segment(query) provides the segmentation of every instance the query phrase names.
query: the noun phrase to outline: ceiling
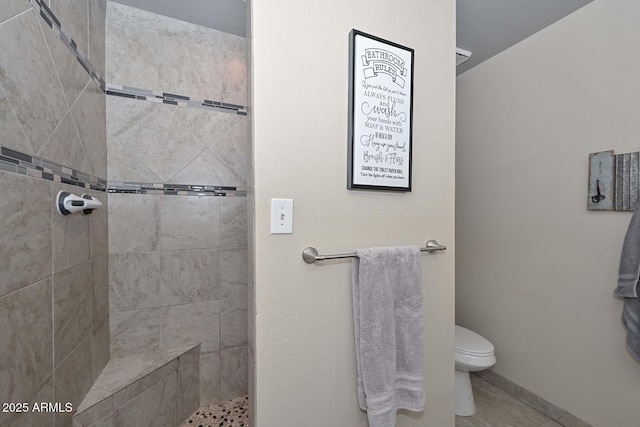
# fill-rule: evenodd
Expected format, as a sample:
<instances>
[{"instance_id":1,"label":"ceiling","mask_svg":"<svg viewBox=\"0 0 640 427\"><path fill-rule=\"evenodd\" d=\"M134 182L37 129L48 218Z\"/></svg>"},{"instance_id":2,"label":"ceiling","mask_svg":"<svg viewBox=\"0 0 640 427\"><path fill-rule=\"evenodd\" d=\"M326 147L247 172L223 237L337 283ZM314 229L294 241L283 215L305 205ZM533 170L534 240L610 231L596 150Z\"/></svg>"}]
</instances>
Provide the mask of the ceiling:
<instances>
[{"instance_id":1,"label":"ceiling","mask_svg":"<svg viewBox=\"0 0 640 427\"><path fill-rule=\"evenodd\" d=\"M499 53L579 9L594 0L457 0L457 47L473 52L471 58L456 68L458 75Z\"/></svg>"},{"instance_id":2,"label":"ceiling","mask_svg":"<svg viewBox=\"0 0 640 427\"><path fill-rule=\"evenodd\" d=\"M457 0L457 46L473 53L471 58L456 68L458 75L477 65L570 14L594 0ZM244 0L112 0L117 2L149 11L244 37L246 33L246 14L247 6Z\"/></svg>"}]
</instances>

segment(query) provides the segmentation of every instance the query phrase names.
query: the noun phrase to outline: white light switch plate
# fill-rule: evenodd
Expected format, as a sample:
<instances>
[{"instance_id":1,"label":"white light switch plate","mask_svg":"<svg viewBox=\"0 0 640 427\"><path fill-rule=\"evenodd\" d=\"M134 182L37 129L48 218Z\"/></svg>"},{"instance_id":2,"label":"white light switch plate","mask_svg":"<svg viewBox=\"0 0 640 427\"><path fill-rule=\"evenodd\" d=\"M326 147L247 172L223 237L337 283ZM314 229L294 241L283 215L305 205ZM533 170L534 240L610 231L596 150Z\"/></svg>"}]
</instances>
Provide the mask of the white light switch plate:
<instances>
[{"instance_id":1,"label":"white light switch plate","mask_svg":"<svg viewBox=\"0 0 640 427\"><path fill-rule=\"evenodd\" d=\"M271 199L271 234L292 234L293 230L293 199Z\"/></svg>"}]
</instances>

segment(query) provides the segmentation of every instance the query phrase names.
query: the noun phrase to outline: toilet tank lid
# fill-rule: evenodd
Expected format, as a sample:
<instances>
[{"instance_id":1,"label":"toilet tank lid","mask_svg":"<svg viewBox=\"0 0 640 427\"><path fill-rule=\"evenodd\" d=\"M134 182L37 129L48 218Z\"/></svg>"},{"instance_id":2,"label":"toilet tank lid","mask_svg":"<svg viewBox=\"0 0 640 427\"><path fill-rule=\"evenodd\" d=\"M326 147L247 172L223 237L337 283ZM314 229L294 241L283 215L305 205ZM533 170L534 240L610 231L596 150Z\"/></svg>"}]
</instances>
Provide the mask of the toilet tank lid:
<instances>
[{"instance_id":1,"label":"toilet tank lid","mask_svg":"<svg viewBox=\"0 0 640 427\"><path fill-rule=\"evenodd\" d=\"M494 352L494 347L492 343L482 336L466 328L456 325L455 328L455 350L458 351L479 355L490 354Z\"/></svg>"}]
</instances>

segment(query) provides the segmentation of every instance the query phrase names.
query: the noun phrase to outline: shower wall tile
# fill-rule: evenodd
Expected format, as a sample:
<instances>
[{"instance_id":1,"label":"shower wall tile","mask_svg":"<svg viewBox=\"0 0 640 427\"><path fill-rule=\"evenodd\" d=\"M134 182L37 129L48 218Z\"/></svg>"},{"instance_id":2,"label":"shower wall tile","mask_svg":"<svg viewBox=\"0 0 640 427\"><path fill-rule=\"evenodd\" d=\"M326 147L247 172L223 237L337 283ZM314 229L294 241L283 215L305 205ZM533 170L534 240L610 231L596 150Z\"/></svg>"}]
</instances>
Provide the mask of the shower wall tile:
<instances>
[{"instance_id":1,"label":"shower wall tile","mask_svg":"<svg viewBox=\"0 0 640 427\"><path fill-rule=\"evenodd\" d=\"M221 293L220 280L220 268L219 251L215 249L196 249L192 250L170 251L161 251L161 306L199 302L212 301L219 299Z\"/></svg>"},{"instance_id":2,"label":"shower wall tile","mask_svg":"<svg viewBox=\"0 0 640 427\"><path fill-rule=\"evenodd\" d=\"M160 202L159 197L153 195L127 194L117 194L111 193L107 196L109 201L108 212L109 225L108 229L109 239L109 253L135 252L147 252L159 250Z\"/></svg>"},{"instance_id":3,"label":"shower wall tile","mask_svg":"<svg viewBox=\"0 0 640 427\"><path fill-rule=\"evenodd\" d=\"M110 137L108 137L108 152L107 156L108 170L108 180L111 182L122 182L126 181L133 182L145 182L152 183L161 182L161 179L156 175L146 166L120 144L116 142ZM115 97L107 97L107 106L110 116L111 110L110 101Z\"/></svg>"},{"instance_id":4,"label":"shower wall tile","mask_svg":"<svg viewBox=\"0 0 640 427\"><path fill-rule=\"evenodd\" d=\"M149 352L158 349L161 336L161 325L160 308L152 308L122 312L110 312L111 358L140 353Z\"/></svg>"},{"instance_id":5,"label":"shower wall tile","mask_svg":"<svg viewBox=\"0 0 640 427\"><path fill-rule=\"evenodd\" d=\"M54 401L67 403L68 402L72 404L73 408L77 408L93 384L92 365L91 338L88 335L73 351L70 355L57 366L54 373ZM71 425L72 421L72 414L59 412L55 414L55 427L67 427Z\"/></svg>"},{"instance_id":6,"label":"shower wall tile","mask_svg":"<svg viewBox=\"0 0 640 427\"><path fill-rule=\"evenodd\" d=\"M248 254L246 249L220 249L221 277L221 299L236 298L241 297L246 298L248 294L248 272Z\"/></svg>"},{"instance_id":7,"label":"shower wall tile","mask_svg":"<svg viewBox=\"0 0 640 427\"><path fill-rule=\"evenodd\" d=\"M70 113L67 113L41 149L37 154L40 157L59 164L81 171L87 172L92 170L83 145L81 141L74 121Z\"/></svg>"},{"instance_id":8,"label":"shower wall tile","mask_svg":"<svg viewBox=\"0 0 640 427\"><path fill-rule=\"evenodd\" d=\"M20 402L29 397L29 393L45 380L53 368L52 313L51 305L52 295L52 288L51 279L47 279L0 298L0 335L0 348L12 351L0 351L0 372L2 372L2 381L0 381L0 394L6 402Z\"/></svg>"},{"instance_id":9,"label":"shower wall tile","mask_svg":"<svg viewBox=\"0 0 640 427\"><path fill-rule=\"evenodd\" d=\"M242 187L244 184L244 179L235 174L215 155L211 149L207 149L171 178L171 183L182 184L188 184L199 183L211 185L216 185Z\"/></svg>"},{"instance_id":10,"label":"shower wall tile","mask_svg":"<svg viewBox=\"0 0 640 427\"><path fill-rule=\"evenodd\" d=\"M80 214L63 216L58 213L54 203L53 202L50 209L53 220L53 248L54 274L86 262L90 260L90 216L85 216ZM53 183L52 188L51 199L55 201L57 194L61 191L66 191L74 194L78 193L78 187L63 184Z\"/></svg>"},{"instance_id":11,"label":"shower wall tile","mask_svg":"<svg viewBox=\"0 0 640 427\"><path fill-rule=\"evenodd\" d=\"M110 414L104 417L89 425L89 427L115 427L113 413Z\"/></svg>"},{"instance_id":12,"label":"shower wall tile","mask_svg":"<svg viewBox=\"0 0 640 427\"><path fill-rule=\"evenodd\" d=\"M16 15L30 7L28 0L2 0L0 3L0 23Z\"/></svg>"},{"instance_id":13,"label":"shower wall tile","mask_svg":"<svg viewBox=\"0 0 640 427\"><path fill-rule=\"evenodd\" d=\"M30 11L0 25L0 40L12 40L12 43L0 43L0 68L3 72L0 76L0 84L4 90L32 147L31 155L39 150L67 111L67 107L61 86L56 74L50 71L54 69L51 57L40 28L39 18L34 11Z\"/></svg>"},{"instance_id":14,"label":"shower wall tile","mask_svg":"<svg viewBox=\"0 0 640 427\"><path fill-rule=\"evenodd\" d=\"M248 363L247 356L247 347L240 347L232 349L224 350L220 352L220 400L225 401L240 396L244 395L248 393L247 376Z\"/></svg>"},{"instance_id":15,"label":"shower wall tile","mask_svg":"<svg viewBox=\"0 0 640 427\"><path fill-rule=\"evenodd\" d=\"M112 254L109 261L110 272L109 277L110 311L125 311L144 308L160 307L160 252L149 252L147 253L134 253Z\"/></svg>"},{"instance_id":16,"label":"shower wall tile","mask_svg":"<svg viewBox=\"0 0 640 427\"><path fill-rule=\"evenodd\" d=\"M201 343L201 352L205 353L219 350L220 346L220 303L217 301L170 306L161 308L162 328L162 335L161 348L169 348Z\"/></svg>"},{"instance_id":17,"label":"shower wall tile","mask_svg":"<svg viewBox=\"0 0 640 427\"><path fill-rule=\"evenodd\" d=\"M63 28L69 32L78 46L78 49L86 55L88 51L88 11L87 0L50 0L50 8L62 24Z\"/></svg>"},{"instance_id":18,"label":"shower wall tile","mask_svg":"<svg viewBox=\"0 0 640 427\"><path fill-rule=\"evenodd\" d=\"M247 248L247 197L226 197L221 199L221 248Z\"/></svg>"},{"instance_id":19,"label":"shower wall tile","mask_svg":"<svg viewBox=\"0 0 640 427\"><path fill-rule=\"evenodd\" d=\"M67 101L67 105L71 107L90 79L89 75L77 60L75 56L60 38L59 33L51 28L40 18L39 22L51 53L57 74L60 81ZM70 35L76 40L75 32ZM68 0L61 0L65 3L72 3ZM61 25L67 25L63 19Z\"/></svg>"},{"instance_id":20,"label":"shower wall tile","mask_svg":"<svg viewBox=\"0 0 640 427\"><path fill-rule=\"evenodd\" d=\"M54 302L54 340L55 344L54 355L56 367L62 362L82 340L86 339L91 333L93 317L92 312L92 263L88 262L57 274L53 278Z\"/></svg>"},{"instance_id":21,"label":"shower wall tile","mask_svg":"<svg viewBox=\"0 0 640 427\"><path fill-rule=\"evenodd\" d=\"M48 427L54 425L54 413L40 412L30 411L25 413L15 413L11 414L5 413L0 414L0 425L8 427L23 427L44 426ZM48 377L29 398L25 399L31 409L35 403L48 402L54 402L53 389L53 374Z\"/></svg>"},{"instance_id":22,"label":"shower wall tile","mask_svg":"<svg viewBox=\"0 0 640 427\"><path fill-rule=\"evenodd\" d=\"M216 248L220 246L220 197L188 197L162 196L160 210L160 246L162 250L197 249ZM190 218L186 222L185 218Z\"/></svg>"},{"instance_id":23,"label":"shower wall tile","mask_svg":"<svg viewBox=\"0 0 640 427\"><path fill-rule=\"evenodd\" d=\"M107 9L106 36L106 82L154 90L161 90L158 80L157 59L159 55L159 46L162 41L153 34L120 25L111 18L114 1L109 1ZM131 58L137 58L133 62Z\"/></svg>"},{"instance_id":24,"label":"shower wall tile","mask_svg":"<svg viewBox=\"0 0 640 427\"><path fill-rule=\"evenodd\" d=\"M89 43L88 58L97 70L100 76L105 76L105 33L107 0L88 0L89 20Z\"/></svg>"},{"instance_id":25,"label":"shower wall tile","mask_svg":"<svg viewBox=\"0 0 640 427\"><path fill-rule=\"evenodd\" d=\"M164 379L129 401L124 405L116 409L114 413L114 425L118 427L137 427L176 426L177 388L177 373L174 372Z\"/></svg>"},{"instance_id":26,"label":"shower wall tile","mask_svg":"<svg viewBox=\"0 0 640 427\"><path fill-rule=\"evenodd\" d=\"M109 250L108 241L108 194L104 192L91 190L87 191L85 190L88 194L97 199L103 204L99 209L94 210L90 217L90 252L92 258L100 257L108 254Z\"/></svg>"},{"instance_id":27,"label":"shower wall tile","mask_svg":"<svg viewBox=\"0 0 640 427\"><path fill-rule=\"evenodd\" d=\"M81 140L85 148L88 159L91 165L91 173L96 176L105 178L107 175L107 163L106 126L105 120L106 114L106 96L93 80L88 83L72 108L71 113L75 120Z\"/></svg>"},{"instance_id":28,"label":"shower wall tile","mask_svg":"<svg viewBox=\"0 0 640 427\"><path fill-rule=\"evenodd\" d=\"M32 152L31 146L27 140L25 135L5 94L0 84L0 135L2 135L2 145L9 148L25 153Z\"/></svg>"},{"instance_id":29,"label":"shower wall tile","mask_svg":"<svg viewBox=\"0 0 640 427\"><path fill-rule=\"evenodd\" d=\"M25 286L52 275L52 254L51 183L33 178L13 174L5 172L0 172L0 238L0 296L19 289Z\"/></svg>"},{"instance_id":30,"label":"shower wall tile","mask_svg":"<svg viewBox=\"0 0 640 427\"><path fill-rule=\"evenodd\" d=\"M93 323L94 327L98 325L103 321L109 317L109 264L107 256L103 256L93 259L92 275Z\"/></svg>"},{"instance_id":31,"label":"shower wall tile","mask_svg":"<svg viewBox=\"0 0 640 427\"><path fill-rule=\"evenodd\" d=\"M247 297L243 298L237 298L225 300L222 306L220 325L221 337L220 348L224 350L232 347L243 346L247 347L248 341L248 328Z\"/></svg>"},{"instance_id":32,"label":"shower wall tile","mask_svg":"<svg viewBox=\"0 0 640 427\"><path fill-rule=\"evenodd\" d=\"M95 325L92 334L92 340L91 344L92 352L92 379L94 383L110 359L110 340L109 319L105 319L101 324Z\"/></svg>"},{"instance_id":33,"label":"shower wall tile","mask_svg":"<svg viewBox=\"0 0 640 427\"><path fill-rule=\"evenodd\" d=\"M220 353L213 353L206 355L202 355L200 359L200 404L204 406L219 402L221 401L220 396Z\"/></svg>"},{"instance_id":34,"label":"shower wall tile","mask_svg":"<svg viewBox=\"0 0 640 427\"><path fill-rule=\"evenodd\" d=\"M247 82L246 55L228 51L223 51L218 59L217 70L216 74L222 83L221 94L221 100L227 103L239 105L247 105Z\"/></svg>"}]
</instances>

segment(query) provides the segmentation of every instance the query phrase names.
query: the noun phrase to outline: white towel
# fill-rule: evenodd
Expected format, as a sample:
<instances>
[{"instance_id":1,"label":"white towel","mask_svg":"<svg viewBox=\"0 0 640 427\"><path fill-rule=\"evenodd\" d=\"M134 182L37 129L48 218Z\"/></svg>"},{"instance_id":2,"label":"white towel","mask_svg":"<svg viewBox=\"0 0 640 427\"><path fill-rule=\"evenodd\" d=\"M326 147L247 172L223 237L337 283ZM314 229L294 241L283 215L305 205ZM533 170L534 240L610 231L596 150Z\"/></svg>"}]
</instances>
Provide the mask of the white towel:
<instances>
[{"instance_id":1,"label":"white towel","mask_svg":"<svg viewBox=\"0 0 640 427\"><path fill-rule=\"evenodd\" d=\"M394 427L398 408L421 412L424 408L424 352L423 348L424 334L422 282L420 267L420 251L417 246L389 248L374 248L356 251L357 257L353 264L352 286L358 380L358 398L361 409L366 410L370 427Z\"/></svg>"}]
</instances>

